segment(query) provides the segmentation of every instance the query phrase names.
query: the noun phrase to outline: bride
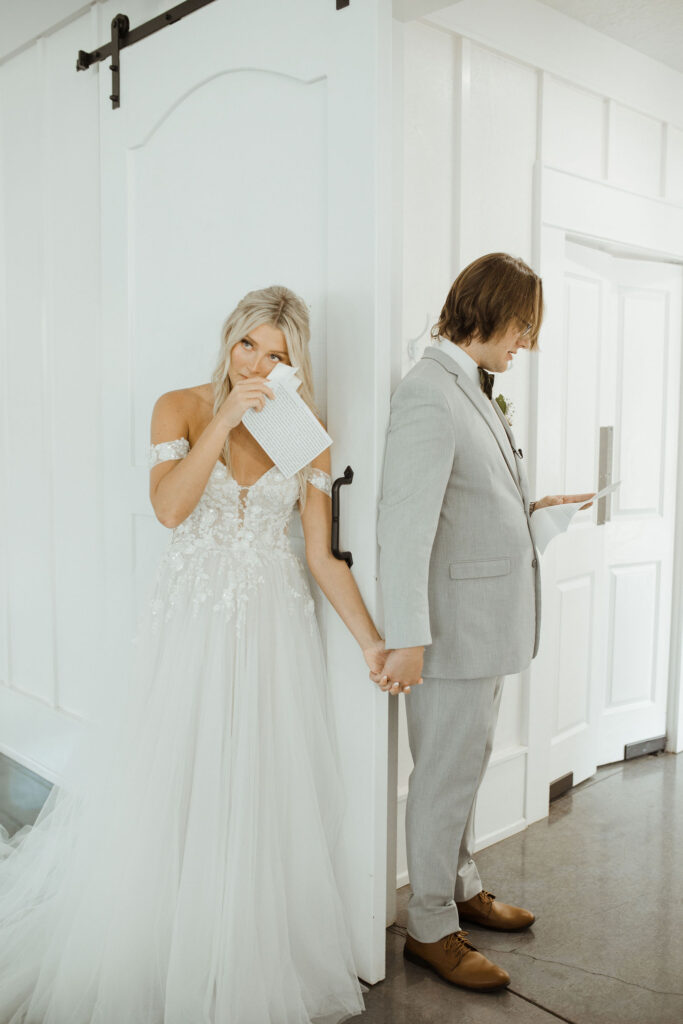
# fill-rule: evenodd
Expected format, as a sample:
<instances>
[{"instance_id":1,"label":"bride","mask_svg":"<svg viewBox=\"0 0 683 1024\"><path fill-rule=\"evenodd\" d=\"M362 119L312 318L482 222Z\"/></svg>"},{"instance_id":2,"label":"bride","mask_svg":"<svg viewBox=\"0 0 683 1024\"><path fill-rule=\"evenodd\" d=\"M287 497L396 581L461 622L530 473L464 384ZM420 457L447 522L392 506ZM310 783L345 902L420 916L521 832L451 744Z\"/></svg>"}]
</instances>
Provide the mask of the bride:
<instances>
[{"instance_id":1,"label":"bride","mask_svg":"<svg viewBox=\"0 0 683 1024\"><path fill-rule=\"evenodd\" d=\"M156 516L174 532L160 564L151 599L139 623L133 674L110 719L94 728L87 748L63 785L53 789L34 826L0 844L0 1024L334 1024L364 1010L333 868L334 845L340 817L340 784L322 647L307 579L286 534L292 508L299 502L309 569L363 650L370 672L380 673L387 653L346 565L331 555L330 451L291 478L284 477L240 422L247 409L261 410L274 395L264 378L279 361L298 367L301 397L314 409L307 314L303 301L285 287L275 286L246 294L224 324L220 357L211 383L162 395L152 416L150 493Z\"/></svg>"}]
</instances>

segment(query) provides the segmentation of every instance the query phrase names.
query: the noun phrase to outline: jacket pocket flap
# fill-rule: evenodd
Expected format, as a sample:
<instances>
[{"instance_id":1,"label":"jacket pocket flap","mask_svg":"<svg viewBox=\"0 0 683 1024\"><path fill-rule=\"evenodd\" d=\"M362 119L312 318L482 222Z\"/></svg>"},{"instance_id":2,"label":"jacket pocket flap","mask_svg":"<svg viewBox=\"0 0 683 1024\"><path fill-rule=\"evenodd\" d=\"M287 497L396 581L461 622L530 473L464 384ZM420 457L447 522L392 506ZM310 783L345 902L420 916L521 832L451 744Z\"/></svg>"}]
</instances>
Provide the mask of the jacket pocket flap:
<instances>
[{"instance_id":1,"label":"jacket pocket flap","mask_svg":"<svg viewBox=\"0 0 683 1024\"><path fill-rule=\"evenodd\" d=\"M511 570L510 558L499 558L486 560L450 563L450 579L472 579L501 576L509 574Z\"/></svg>"}]
</instances>

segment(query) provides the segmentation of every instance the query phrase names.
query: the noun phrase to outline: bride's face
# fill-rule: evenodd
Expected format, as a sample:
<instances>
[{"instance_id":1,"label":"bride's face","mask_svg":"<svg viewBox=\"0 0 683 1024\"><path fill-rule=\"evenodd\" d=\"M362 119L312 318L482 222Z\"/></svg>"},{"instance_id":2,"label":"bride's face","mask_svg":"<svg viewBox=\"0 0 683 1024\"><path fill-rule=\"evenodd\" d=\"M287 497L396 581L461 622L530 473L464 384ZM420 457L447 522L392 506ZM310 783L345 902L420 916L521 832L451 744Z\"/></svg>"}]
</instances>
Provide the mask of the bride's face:
<instances>
[{"instance_id":1,"label":"bride's face","mask_svg":"<svg viewBox=\"0 0 683 1024\"><path fill-rule=\"evenodd\" d=\"M229 366L229 377L232 387L241 379L254 376L266 377L278 362L290 363L286 342L283 332L268 324L263 324L249 330L244 338L236 343L232 348Z\"/></svg>"}]
</instances>

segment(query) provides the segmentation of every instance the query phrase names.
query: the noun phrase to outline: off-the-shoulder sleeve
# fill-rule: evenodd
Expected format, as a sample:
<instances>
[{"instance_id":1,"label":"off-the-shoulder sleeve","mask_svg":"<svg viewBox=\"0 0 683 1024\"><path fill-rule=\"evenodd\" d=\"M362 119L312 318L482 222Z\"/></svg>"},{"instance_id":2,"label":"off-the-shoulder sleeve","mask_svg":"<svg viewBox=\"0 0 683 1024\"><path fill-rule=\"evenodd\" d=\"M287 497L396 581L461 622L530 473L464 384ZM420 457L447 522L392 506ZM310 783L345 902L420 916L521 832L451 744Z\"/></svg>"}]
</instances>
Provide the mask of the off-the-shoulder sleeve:
<instances>
[{"instance_id":1,"label":"off-the-shoulder sleeve","mask_svg":"<svg viewBox=\"0 0 683 1024\"><path fill-rule=\"evenodd\" d=\"M321 470L309 467L308 474L308 483L330 496L332 492L332 483L330 475Z\"/></svg>"},{"instance_id":2,"label":"off-the-shoulder sleeve","mask_svg":"<svg viewBox=\"0 0 683 1024\"><path fill-rule=\"evenodd\" d=\"M189 441L185 438L180 438L175 440L151 445L149 452L149 467L150 469L156 465L165 461L182 459L187 455L190 449Z\"/></svg>"}]
</instances>

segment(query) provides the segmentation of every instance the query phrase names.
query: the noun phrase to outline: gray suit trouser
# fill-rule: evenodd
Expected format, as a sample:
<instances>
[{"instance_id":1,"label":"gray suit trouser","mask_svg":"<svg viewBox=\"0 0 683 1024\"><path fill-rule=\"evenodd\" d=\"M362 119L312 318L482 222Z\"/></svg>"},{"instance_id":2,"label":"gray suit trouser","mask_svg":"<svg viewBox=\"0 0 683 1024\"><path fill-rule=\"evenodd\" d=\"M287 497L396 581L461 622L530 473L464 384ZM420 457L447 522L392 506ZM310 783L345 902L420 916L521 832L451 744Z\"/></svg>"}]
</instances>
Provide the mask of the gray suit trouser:
<instances>
[{"instance_id":1,"label":"gray suit trouser","mask_svg":"<svg viewBox=\"0 0 683 1024\"><path fill-rule=\"evenodd\" d=\"M413 687L406 699L408 733L414 768L410 776L406 815L407 858L412 895L408 907L408 932L420 942L433 942L460 928L456 901L468 900L482 890L481 880L473 860L475 799L490 757L502 691L503 677L466 680L441 679L425 677L422 686Z\"/></svg>"}]
</instances>

